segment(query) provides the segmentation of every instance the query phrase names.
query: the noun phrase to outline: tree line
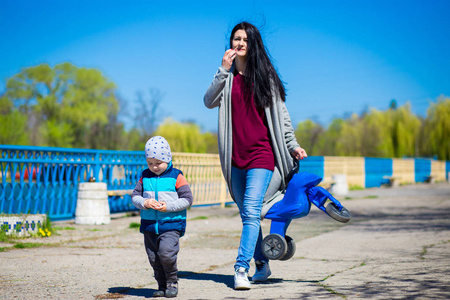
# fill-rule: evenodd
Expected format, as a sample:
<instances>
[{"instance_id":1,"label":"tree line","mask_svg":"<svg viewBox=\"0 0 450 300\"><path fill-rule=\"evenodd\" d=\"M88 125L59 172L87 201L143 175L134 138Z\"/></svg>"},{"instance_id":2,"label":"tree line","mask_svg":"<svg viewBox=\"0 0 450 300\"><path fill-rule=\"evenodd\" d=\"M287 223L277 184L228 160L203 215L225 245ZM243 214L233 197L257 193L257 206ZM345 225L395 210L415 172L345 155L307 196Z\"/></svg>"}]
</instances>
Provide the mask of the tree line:
<instances>
[{"instance_id":1,"label":"tree line","mask_svg":"<svg viewBox=\"0 0 450 300\"><path fill-rule=\"evenodd\" d=\"M310 153L321 156L329 155L336 156L390 157L433 157L443 160L450 160L450 98L442 96L430 104L425 118L419 117L413 114L409 103L399 107L393 99L389 108L384 111L373 109L360 115L353 114L347 119L338 118L333 120L330 125L326 128L310 120L299 123L295 131L297 139L308 148Z\"/></svg>"},{"instance_id":2,"label":"tree line","mask_svg":"<svg viewBox=\"0 0 450 300\"><path fill-rule=\"evenodd\" d=\"M6 89L0 93L0 144L28 145L58 147L117 150L142 150L144 142L152 135L164 135L175 152L208 153L217 153L217 133L202 132L200 126L192 122L178 122L169 118L163 118L160 105L165 95L157 89L150 89L148 95L137 93L135 101L136 107L135 112L130 112L126 100L118 95L116 85L105 77L99 70L76 67L68 62L51 67L47 64L26 68L6 81ZM398 107L394 99L385 111L381 111L373 109L360 115L354 114L347 118L335 118L327 128L311 120L307 120L298 124L295 131L297 139L310 155L385 157L436 157L443 160L450 160L450 98L442 96L430 105L425 118L414 115L409 104ZM125 125L126 119L133 120L131 128L127 129Z\"/></svg>"}]
</instances>

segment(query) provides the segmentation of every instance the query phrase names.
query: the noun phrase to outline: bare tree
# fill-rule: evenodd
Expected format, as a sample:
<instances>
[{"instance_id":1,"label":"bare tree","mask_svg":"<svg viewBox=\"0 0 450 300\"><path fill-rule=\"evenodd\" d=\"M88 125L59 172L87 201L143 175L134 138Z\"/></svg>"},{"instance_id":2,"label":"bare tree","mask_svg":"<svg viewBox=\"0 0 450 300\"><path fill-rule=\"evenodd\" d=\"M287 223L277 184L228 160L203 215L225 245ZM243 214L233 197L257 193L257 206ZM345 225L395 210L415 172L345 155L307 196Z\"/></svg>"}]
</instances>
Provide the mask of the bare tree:
<instances>
[{"instance_id":1,"label":"bare tree","mask_svg":"<svg viewBox=\"0 0 450 300\"><path fill-rule=\"evenodd\" d=\"M137 105L135 117L135 125L142 135L146 136L150 136L157 129L158 125L164 118L164 114L160 107L165 94L156 88L151 88L149 91L149 98L145 98L142 92L137 92Z\"/></svg>"}]
</instances>

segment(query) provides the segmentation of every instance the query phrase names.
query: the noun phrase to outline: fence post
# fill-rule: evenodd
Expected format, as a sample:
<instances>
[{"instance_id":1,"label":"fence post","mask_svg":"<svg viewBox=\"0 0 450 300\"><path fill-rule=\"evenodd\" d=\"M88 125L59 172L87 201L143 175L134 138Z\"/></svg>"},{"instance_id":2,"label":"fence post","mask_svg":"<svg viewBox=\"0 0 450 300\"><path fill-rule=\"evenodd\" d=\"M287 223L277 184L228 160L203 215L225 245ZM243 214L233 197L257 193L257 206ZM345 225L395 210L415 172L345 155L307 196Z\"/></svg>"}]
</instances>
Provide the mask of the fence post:
<instances>
[{"instance_id":1,"label":"fence post","mask_svg":"<svg viewBox=\"0 0 450 300\"><path fill-rule=\"evenodd\" d=\"M332 185L330 189L330 191L333 195L334 194L342 196L348 194L348 188L347 175L345 174L333 174L332 177L334 183Z\"/></svg>"},{"instance_id":2,"label":"fence post","mask_svg":"<svg viewBox=\"0 0 450 300\"><path fill-rule=\"evenodd\" d=\"M107 192L107 184L103 182L84 182L78 184L78 191L75 224L92 225L109 224L111 220L110 215L110 211Z\"/></svg>"}]
</instances>

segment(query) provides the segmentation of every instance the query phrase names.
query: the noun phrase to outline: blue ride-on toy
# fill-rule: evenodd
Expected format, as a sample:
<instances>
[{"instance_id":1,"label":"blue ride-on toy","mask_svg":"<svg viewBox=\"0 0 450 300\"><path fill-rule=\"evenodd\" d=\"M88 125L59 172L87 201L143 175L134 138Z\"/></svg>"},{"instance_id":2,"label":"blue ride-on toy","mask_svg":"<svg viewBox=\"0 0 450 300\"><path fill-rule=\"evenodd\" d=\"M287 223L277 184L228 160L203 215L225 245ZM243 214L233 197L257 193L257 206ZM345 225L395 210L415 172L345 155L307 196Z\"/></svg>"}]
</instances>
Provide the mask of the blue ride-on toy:
<instances>
[{"instance_id":1,"label":"blue ride-on toy","mask_svg":"<svg viewBox=\"0 0 450 300\"><path fill-rule=\"evenodd\" d=\"M288 260L294 255L296 248L295 243L292 238L286 235L287 228L292 220L304 217L309 214L312 203L321 210L337 221L345 223L350 220L351 216L350 212L335 198L324 188L317 186L323 179L319 176L306 172L298 172L299 165L296 160L295 166L288 176L288 184L283 199L275 203L267 212L263 218L271 220L270 234L264 238L261 246L263 254L269 259L276 260ZM325 207L327 200L330 203Z\"/></svg>"}]
</instances>

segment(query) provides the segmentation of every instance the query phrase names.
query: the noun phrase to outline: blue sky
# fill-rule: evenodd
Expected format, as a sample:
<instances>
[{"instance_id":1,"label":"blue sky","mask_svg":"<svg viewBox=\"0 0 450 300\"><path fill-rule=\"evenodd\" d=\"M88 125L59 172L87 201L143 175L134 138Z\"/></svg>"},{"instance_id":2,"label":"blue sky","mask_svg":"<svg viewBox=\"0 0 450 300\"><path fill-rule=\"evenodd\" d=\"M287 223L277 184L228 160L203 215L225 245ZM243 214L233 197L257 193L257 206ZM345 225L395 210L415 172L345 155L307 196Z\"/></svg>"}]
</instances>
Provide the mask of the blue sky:
<instances>
[{"instance_id":1,"label":"blue sky","mask_svg":"<svg viewBox=\"0 0 450 300\"><path fill-rule=\"evenodd\" d=\"M410 102L414 113L424 117L429 104L442 94L450 97L450 1L385 0L273 1L113 1L26 1L0 0L0 93L5 87L6 79L20 72L22 68L47 63L52 66L62 62L70 62L79 67L96 68L117 85L117 91L128 103L128 109L133 112L136 92L140 91L147 95L150 88L159 89L164 95L161 105L164 116L170 116L178 121L196 121L204 130L215 131L217 126L217 110L207 110L203 104L203 96L221 62L232 27L240 21L247 20L260 27L266 45L287 88L287 105L294 125L309 118L326 125L334 118L342 117L354 112L359 114L367 108L386 109L393 98L401 105Z\"/></svg>"}]
</instances>

